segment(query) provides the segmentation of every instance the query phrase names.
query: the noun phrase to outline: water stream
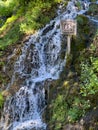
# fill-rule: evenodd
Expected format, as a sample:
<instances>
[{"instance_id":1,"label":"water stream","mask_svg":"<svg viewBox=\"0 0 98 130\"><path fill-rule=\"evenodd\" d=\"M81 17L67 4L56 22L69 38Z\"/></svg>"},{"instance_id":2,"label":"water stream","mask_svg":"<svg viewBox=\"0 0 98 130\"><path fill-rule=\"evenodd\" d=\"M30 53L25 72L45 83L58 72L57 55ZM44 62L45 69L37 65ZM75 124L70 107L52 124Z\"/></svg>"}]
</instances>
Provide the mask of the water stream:
<instances>
[{"instance_id":1,"label":"water stream","mask_svg":"<svg viewBox=\"0 0 98 130\"><path fill-rule=\"evenodd\" d=\"M14 69L14 73L12 77L11 83L8 87L7 89L9 89L11 84L15 81L16 75L19 78L23 77L24 81L24 85L22 84L18 92L12 97L6 101L2 118L0 126L0 130L46 130L47 125L43 122L42 118L42 114L44 111L46 105L45 94L45 82L48 78L51 82L51 80L55 80L59 78L59 75L62 70L64 65L65 65L66 60L63 60L60 58L61 52L62 35L60 29L60 20L62 19L66 19L68 18L73 19L79 14L86 13L84 12L88 9L89 3L89 1L85 0L80 0L82 8L82 10L78 10L75 4L76 0L73 0L69 2L65 12L61 13L61 9L63 5L60 5L58 11L58 16L48 24L42 29L37 32L36 34L32 35L29 39L25 44L22 50L22 54L21 55L15 64Z\"/></svg>"}]
</instances>

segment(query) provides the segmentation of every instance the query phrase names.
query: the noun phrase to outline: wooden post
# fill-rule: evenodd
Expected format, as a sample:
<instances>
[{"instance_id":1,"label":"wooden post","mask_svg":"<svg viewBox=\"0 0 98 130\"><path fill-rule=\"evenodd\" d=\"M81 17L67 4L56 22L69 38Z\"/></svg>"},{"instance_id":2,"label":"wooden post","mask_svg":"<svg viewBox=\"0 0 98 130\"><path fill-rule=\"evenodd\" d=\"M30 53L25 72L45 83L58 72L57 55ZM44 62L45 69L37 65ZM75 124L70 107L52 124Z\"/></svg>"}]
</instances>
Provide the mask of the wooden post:
<instances>
[{"instance_id":1,"label":"wooden post","mask_svg":"<svg viewBox=\"0 0 98 130\"><path fill-rule=\"evenodd\" d=\"M71 51L71 36L74 35L76 36L77 32L77 24L76 20L70 19L66 19L68 20L61 20L60 26L62 33L63 34L67 35L67 54L69 55Z\"/></svg>"},{"instance_id":2,"label":"wooden post","mask_svg":"<svg viewBox=\"0 0 98 130\"><path fill-rule=\"evenodd\" d=\"M69 55L71 51L71 36L69 34L67 37L67 54Z\"/></svg>"}]
</instances>

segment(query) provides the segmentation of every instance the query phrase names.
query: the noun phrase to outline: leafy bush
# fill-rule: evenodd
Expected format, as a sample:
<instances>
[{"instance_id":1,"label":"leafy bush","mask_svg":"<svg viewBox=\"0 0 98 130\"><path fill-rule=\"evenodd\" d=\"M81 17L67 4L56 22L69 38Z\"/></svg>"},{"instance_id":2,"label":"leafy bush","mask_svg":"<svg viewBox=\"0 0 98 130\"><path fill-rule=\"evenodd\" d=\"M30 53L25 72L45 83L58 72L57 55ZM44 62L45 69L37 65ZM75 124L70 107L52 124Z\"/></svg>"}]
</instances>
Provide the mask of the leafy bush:
<instances>
[{"instance_id":1,"label":"leafy bush","mask_svg":"<svg viewBox=\"0 0 98 130\"><path fill-rule=\"evenodd\" d=\"M25 34L30 34L34 33L34 32L42 27L52 19L55 15L56 8L56 4L60 2L62 0L45 0L47 1L39 0L34 0L36 1L28 0L3 0L5 1L0 1L0 18L1 16L0 23L0 50L4 50L7 46L12 44L18 41L22 34L27 33ZM1 56L1 51L0 54Z\"/></svg>"},{"instance_id":2,"label":"leafy bush","mask_svg":"<svg viewBox=\"0 0 98 130\"><path fill-rule=\"evenodd\" d=\"M96 3L92 4L91 4L87 13L88 14L93 15L97 15L98 13L98 4L94 4Z\"/></svg>"},{"instance_id":3,"label":"leafy bush","mask_svg":"<svg viewBox=\"0 0 98 130\"><path fill-rule=\"evenodd\" d=\"M77 38L73 37L72 42L73 43L71 49L72 47L72 52L74 56L74 57L76 61L76 57L79 55L77 52L81 51L88 46L88 44L90 41L89 37L90 31L92 28L90 26L89 20L86 16L82 15L78 15L77 18L77 29L78 27L77 33L77 37L75 37Z\"/></svg>"},{"instance_id":4,"label":"leafy bush","mask_svg":"<svg viewBox=\"0 0 98 130\"><path fill-rule=\"evenodd\" d=\"M82 97L82 99L78 97L74 97L74 99L71 105L71 107L68 111L68 122L74 123L75 122L81 118L83 115L84 117L85 112L90 108L90 104L89 100L84 100Z\"/></svg>"},{"instance_id":5,"label":"leafy bush","mask_svg":"<svg viewBox=\"0 0 98 130\"><path fill-rule=\"evenodd\" d=\"M65 111L66 107L67 107L65 101L64 103L64 99L63 95L58 95L58 96L55 101L54 104L53 111L53 115L52 120L55 121L55 120L63 122L65 119L65 115L66 115Z\"/></svg>"},{"instance_id":6,"label":"leafy bush","mask_svg":"<svg viewBox=\"0 0 98 130\"><path fill-rule=\"evenodd\" d=\"M0 50L3 50L8 46L12 44L13 44L18 41L22 34L20 31L20 26L18 22L13 25L15 26L12 26L10 30L5 34L5 36L0 38Z\"/></svg>"},{"instance_id":7,"label":"leafy bush","mask_svg":"<svg viewBox=\"0 0 98 130\"><path fill-rule=\"evenodd\" d=\"M28 8L25 15L25 19L23 23L21 23L20 27L21 31L25 32L26 33L27 33L33 30L37 30L44 26L44 25L50 21L50 19L52 19L55 15L55 8L54 4L56 4L56 2L49 0L51 1L46 1L44 2L40 0L36 2L33 1L28 4Z\"/></svg>"},{"instance_id":8,"label":"leafy bush","mask_svg":"<svg viewBox=\"0 0 98 130\"><path fill-rule=\"evenodd\" d=\"M16 0L12 1L14 0L9 0L5 1L0 1L0 16L7 16L8 17L12 15L13 14L13 10L14 11L17 9L18 3Z\"/></svg>"},{"instance_id":9,"label":"leafy bush","mask_svg":"<svg viewBox=\"0 0 98 130\"><path fill-rule=\"evenodd\" d=\"M61 124L65 121L66 115L67 105L65 101L64 100L64 96L62 95L58 95L56 99L53 103L52 113L52 117L51 121L54 122L55 125L55 130L60 130L62 125ZM56 121L57 123L56 125L55 123Z\"/></svg>"},{"instance_id":10,"label":"leafy bush","mask_svg":"<svg viewBox=\"0 0 98 130\"><path fill-rule=\"evenodd\" d=\"M90 102L89 100L85 100L82 96L82 100L80 96L76 96L72 98L74 99L70 99L73 97L69 96L69 97L65 102L65 99L64 94L60 95L58 95L54 102L51 104L53 105L52 110L52 115L51 122L54 123L55 126L55 130L60 130L63 123L73 123L80 119L81 117L85 115L86 111L90 108Z\"/></svg>"},{"instance_id":11,"label":"leafy bush","mask_svg":"<svg viewBox=\"0 0 98 130\"><path fill-rule=\"evenodd\" d=\"M83 96L96 95L94 94L98 93L98 74L97 76L98 70L98 58L94 57L90 57L89 60L90 61L82 62L81 65L81 93Z\"/></svg>"}]
</instances>

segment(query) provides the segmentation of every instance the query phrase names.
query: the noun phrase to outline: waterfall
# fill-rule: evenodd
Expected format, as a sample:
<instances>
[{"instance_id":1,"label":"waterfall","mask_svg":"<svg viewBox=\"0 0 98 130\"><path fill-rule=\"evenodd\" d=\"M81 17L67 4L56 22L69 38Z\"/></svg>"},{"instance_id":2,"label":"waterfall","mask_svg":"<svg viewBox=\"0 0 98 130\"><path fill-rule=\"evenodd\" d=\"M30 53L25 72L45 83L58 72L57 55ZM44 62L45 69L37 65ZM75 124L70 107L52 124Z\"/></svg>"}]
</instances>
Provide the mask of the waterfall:
<instances>
[{"instance_id":1,"label":"waterfall","mask_svg":"<svg viewBox=\"0 0 98 130\"><path fill-rule=\"evenodd\" d=\"M43 122L42 118L42 114L44 111L46 105L45 94L45 81L49 79L51 82L51 80L55 80L59 78L59 75L62 70L64 65L65 65L66 60L64 58L63 61L60 57L61 53L61 49L62 37L60 29L60 19L66 19L68 18L73 19L79 14L86 13L84 12L88 9L89 3L89 1L85 0L84 1L80 0L82 8L82 10L78 10L75 4L76 0L73 0L69 2L65 12L61 13L61 9L63 5L60 5L58 12L58 16L48 24L42 29L40 30L35 34L31 36L22 49L22 53L19 58L16 62L14 68L14 73L12 77L11 83L13 83L16 77L21 78L23 79L24 83L20 85L20 88L16 94L6 101L4 108L4 113L3 111L2 119L0 125L0 129L3 130L46 130L47 125ZM10 89L10 84L9 86L7 89Z\"/></svg>"},{"instance_id":2,"label":"waterfall","mask_svg":"<svg viewBox=\"0 0 98 130\"><path fill-rule=\"evenodd\" d=\"M46 105L45 96L45 84L44 82L48 79L51 81L59 78L59 74L62 70L63 67L65 63L65 60L61 60L60 58L61 50L61 38L62 36L60 32L60 28L58 28L59 24L60 21L55 19L56 20L51 21L50 24L46 25L46 27L41 30L34 35L30 36L29 41L25 43L24 47L23 47L21 56L19 58L16 62L14 66L14 74L13 74L11 83L13 84L13 83L17 76L19 80L20 77L24 80L24 84L22 84L18 92L12 97L8 100L6 102L4 108L4 114L2 120L2 130L33 130L31 129L38 130L45 130L46 128L46 124L42 122L42 118L41 116L43 112ZM10 87L9 85L7 89L11 88Z\"/></svg>"}]
</instances>

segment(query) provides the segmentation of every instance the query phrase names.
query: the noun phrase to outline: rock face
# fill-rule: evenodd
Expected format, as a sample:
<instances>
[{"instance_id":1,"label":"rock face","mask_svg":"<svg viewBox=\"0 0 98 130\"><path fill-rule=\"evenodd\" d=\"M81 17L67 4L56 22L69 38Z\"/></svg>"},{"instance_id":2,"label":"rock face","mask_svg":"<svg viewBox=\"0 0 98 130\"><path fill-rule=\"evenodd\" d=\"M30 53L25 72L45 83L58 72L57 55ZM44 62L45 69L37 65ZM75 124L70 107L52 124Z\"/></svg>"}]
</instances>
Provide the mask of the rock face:
<instances>
[{"instance_id":1,"label":"rock face","mask_svg":"<svg viewBox=\"0 0 98 130\"><path fill-rule=\"evenodd\" d=\"M14 44L16 45L13 45L9 47L5 50L3 55L5 56L1 56L0 59L0 63L2 63L0 70L0 74L1 80L0 84L1 88L2 91L6 89L8 85L9 83L10 85L11 80L14 70L14 65L17 59L21 53L21 50L22 44L18 45L19 44Z\"/></svg>"}]
</instances>

